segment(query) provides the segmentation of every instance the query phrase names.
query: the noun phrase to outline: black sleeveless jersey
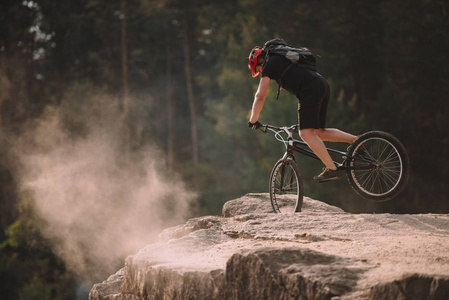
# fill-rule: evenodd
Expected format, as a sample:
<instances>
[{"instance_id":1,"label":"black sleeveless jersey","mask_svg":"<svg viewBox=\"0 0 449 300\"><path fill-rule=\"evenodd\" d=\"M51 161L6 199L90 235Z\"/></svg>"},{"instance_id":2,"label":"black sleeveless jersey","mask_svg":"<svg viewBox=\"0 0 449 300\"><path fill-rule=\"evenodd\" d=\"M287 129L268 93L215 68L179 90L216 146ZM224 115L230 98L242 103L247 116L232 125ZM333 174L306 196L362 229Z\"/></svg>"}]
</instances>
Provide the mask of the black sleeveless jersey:
<instances>
[{"instance_id":1,"label":"black sleeveless jersey","mask_svg":"<svg viewBox=\"0 0 449 300\"><path fill-rule=\"evenodd\" d=\"M306 86L312 80L317 77L322 77L320 74L307 68L298 66L294 64L288 59L280 55L272 54L264 64L262 71L262 77L268 77L273 80L274 80L290 93L298 97L302 88ZM292 65L287 71L280 79L280 77L284 72L290 65Z\"/></svg>"}]
</instances>

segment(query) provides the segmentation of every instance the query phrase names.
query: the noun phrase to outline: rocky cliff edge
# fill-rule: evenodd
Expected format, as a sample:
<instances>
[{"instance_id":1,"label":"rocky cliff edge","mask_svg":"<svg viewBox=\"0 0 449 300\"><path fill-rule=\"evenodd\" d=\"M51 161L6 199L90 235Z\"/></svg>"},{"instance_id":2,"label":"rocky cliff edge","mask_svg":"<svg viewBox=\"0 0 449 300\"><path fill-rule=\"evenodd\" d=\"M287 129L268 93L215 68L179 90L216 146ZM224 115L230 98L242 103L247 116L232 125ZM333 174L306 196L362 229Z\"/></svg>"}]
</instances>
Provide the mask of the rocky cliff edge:
<instances>
[{"instance_id":1,"label":"rocky cliff edge","mask_svg":"<svg viewBox=\"0 0 449 300\"><path fill-rule=\"evenodd\" d=\"M160 241L147 246L134 255L127 258L124 267L105 281L94 285L89 296L89 300L167 299L375 299L449 299L449 216L438 214L401 215L387 214L352 214L330 205L308 198L304 199L303 212L295 214L273 214L268 194L248 194L243 197L227 202L223 208L223 217L208 216L191 219L183 225L164 230L160 235Z\"/></svg>"}]
</instances>

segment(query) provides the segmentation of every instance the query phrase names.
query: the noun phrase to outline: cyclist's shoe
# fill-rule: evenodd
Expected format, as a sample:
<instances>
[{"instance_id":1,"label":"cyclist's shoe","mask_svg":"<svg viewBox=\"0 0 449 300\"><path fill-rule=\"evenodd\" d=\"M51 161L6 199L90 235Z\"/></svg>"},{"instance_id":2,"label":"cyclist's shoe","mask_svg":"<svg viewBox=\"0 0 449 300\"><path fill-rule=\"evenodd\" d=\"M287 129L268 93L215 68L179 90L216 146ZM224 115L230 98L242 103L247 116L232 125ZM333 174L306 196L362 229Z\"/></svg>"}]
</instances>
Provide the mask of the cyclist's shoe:
<instances>
[{"instance_id":1,"label":"cyclist's shoe","mask_svg":"<svg viewBox=\"0 0 449 300\"><path fill-rule=\"evenodd\" d=\"M323 168L323 172L317 176L313 176L315 177L313 179L320 182L326 182L334 180L337 180L341 178L340 174L340 170L331 170L327 168Z\"/></svg>"}]
</instances>

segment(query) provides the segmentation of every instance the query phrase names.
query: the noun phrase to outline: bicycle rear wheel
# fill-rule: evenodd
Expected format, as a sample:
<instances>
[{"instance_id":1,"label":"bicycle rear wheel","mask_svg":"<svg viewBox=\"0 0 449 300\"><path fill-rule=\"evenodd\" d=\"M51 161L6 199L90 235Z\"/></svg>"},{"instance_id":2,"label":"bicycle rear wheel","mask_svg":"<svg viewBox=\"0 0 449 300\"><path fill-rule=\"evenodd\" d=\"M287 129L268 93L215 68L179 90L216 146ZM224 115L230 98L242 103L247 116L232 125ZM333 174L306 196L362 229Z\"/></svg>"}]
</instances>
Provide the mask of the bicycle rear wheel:
<instances>
[{"instance_id":1,"label":"bicycle rear wheel","mask_svg":"<svg viewBox=\"0 0 449 300\"><path fill-rule=\"evenodd\" d=\"M303 200L304 189L302 177L296 162L290 157L286 159L281 159L277 161L272 170L270 177L270 187L269 187L271 203L275 213L293 213L301 211Z\"/></svg>"},{"instance_id":2,"label":"bicycle rear wheel","mask_svg":"<svg viewBox=\"0 0 449 300\"><path fill-rule=\"evenodd\" d=\"M351 167L359 167L367 164L367 162L356 158L359 157L360 157L373 163L375 167L368 169L359 169L347 170L347 175L349 182L354 190L361 196L366 199L377 202L381 202L390 200L398 195L403 189L407 183L409 177L410 167L409 159L406 150L399 140L389 133L378 131L373 131L361 135L351 146L348 153L356 159L349 159L346 164Z\"/></svg>"}]
</instances>

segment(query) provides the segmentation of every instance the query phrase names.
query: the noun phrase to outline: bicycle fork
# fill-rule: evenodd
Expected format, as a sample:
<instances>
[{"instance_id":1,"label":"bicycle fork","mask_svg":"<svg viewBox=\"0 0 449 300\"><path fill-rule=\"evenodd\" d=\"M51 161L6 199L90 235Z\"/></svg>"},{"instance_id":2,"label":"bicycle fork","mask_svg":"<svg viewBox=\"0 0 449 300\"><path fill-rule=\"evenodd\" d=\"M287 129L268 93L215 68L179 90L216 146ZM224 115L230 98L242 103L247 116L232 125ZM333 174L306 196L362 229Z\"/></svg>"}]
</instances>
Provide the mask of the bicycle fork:
<instances>
[{"instance_id":1,"label":"bicycle fork","mask_svg":"<svg viewBox=\"0 0 449 300\"><path fill-rule=\"evenodd\" d=\"M290 180L290 183L285 188L284 185L285 181L284 181L286 174L286 169L288 162L289 164L288 160L294 160L293 151L292 147L288 147L286 152L283 157L283 162L280 170L281 174L280 191L281 193L288 192L287 188L291 186L293 183L293 179L291 176ZM292 138L289 138L289 145L293 145L293 141Z\"/></svg>"},{"instance_id":2,"label":"bicycle fork","mask_svg":"<svg viewBox=\"0 0 449 300\"><path fill-rule=\"evenodd\" d=\"M280 169L281 174L280 191L281 195L284 191L284 185L283 187L284 181L285 171L286 161L284 161L281 166L281 171Z\"/></svg>"}]
</instances>

